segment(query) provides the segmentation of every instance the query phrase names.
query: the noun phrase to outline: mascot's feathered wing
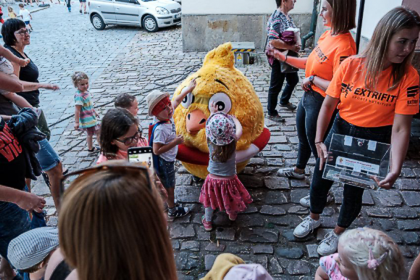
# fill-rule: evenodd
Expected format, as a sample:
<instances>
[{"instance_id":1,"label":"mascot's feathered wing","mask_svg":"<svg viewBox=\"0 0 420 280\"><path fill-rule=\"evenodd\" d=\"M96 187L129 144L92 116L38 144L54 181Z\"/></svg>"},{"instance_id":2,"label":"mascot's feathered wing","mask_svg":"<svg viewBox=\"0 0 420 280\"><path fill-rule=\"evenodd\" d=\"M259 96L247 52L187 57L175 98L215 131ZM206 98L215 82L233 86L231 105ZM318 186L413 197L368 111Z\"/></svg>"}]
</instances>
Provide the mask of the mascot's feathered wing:
<instances>
[{"instance_id":1,"label":"mascot's feathered wing","mask_svg":"<svg viewBox=\"0 0 420 280\"><path fill-rule=\"evenodd\" d=\"M269 141L270 133L268 129L264 127L264 118L262 106L249 80L238 70L234 66L234 56L230 42L226 43L211 51L206 56L202 68L187 78L175 91L174 97L178 96L185 87L189 84L192 79L196 79L197 84L193 92L187 95L174 113L174 118L177 134L184 136L184 144L179 146L178 158L190 173L203 179L208 175L207 168L209 157L205 131L206 120L210 116L209 105L211 101L216 103L218 110L235 116L243 126L243 134L237 143L237 172L241 171L246 165L250 158L262 150Z\"/></svg>"}]
</instances>

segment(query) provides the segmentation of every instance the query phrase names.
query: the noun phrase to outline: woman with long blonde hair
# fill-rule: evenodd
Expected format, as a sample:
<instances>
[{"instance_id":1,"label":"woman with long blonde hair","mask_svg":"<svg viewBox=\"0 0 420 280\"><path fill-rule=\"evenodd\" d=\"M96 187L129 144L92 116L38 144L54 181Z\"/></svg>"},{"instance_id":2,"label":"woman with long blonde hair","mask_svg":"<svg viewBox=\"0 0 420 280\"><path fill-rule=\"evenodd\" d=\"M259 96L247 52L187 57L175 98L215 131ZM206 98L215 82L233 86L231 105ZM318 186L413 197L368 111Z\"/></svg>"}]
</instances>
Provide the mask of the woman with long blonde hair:
<instances>
[{"instance_id":1,"label":"woman with long blonde hair","mask_svg":"<svg viewBox=\"0 0 420 280\"><path fill-rule=\"evenodd\" d=\"M370 43L362 55L348 58L340 66L333 78L326 92L326 97L322 105L317 122L317 129L315 141L319 157L316 164L310 190L310 215L294 230L309 233L320 226L320 216L326 204L327 196L333 182L322 178L323 168L327 157L329 145L333 134L339 134L381 142L392 143L391 150L390 170L384 180L375 179L379 188L390 189L401 172L402 165L408 149L412 116L419 112L419 75L411 64L420 30L420 17L417 12L403 7L398 7L389 12L381 19L376 27ZM318 247L318 254L323 255L328 255L333 253L337 250L338 238L352 223L359 214L362 207L362 197L364 189L345 184L343 192L343 200L337 224L334 230L326 235ZM336 107L340 111L336 116L332 127L324 143L324 137Z\"/></svg>"},{"instance_id":2,"label":"woman with long blonde hair","mask_svg":"<svg viewBox=\"0 0 420 280\"><path fill-rule=\"evenodd\" d=\"M79 175L64 193L59 220L59 231L60 247L67 263L77 271L78 279L136 280L177 279L174 257L163 211L163 207L159 194L150 180L147 168L117 161L110 161L92 168L72 173L66 176Z\"/></svg>"}]
</instances>

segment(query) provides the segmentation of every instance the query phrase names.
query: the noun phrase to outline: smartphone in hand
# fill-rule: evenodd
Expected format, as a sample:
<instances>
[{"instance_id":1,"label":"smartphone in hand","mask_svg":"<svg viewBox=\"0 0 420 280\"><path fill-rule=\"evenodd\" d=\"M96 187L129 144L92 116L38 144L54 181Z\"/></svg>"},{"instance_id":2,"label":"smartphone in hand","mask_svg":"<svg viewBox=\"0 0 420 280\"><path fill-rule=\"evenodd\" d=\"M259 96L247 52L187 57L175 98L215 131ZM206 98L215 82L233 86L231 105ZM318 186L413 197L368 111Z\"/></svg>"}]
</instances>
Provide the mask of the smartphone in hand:
<instances>
[{"instance_id":1,"label":"smartphone in hand","mask_svg":"<svg viewBox=\"0 0 420 280\"><path fill-rule=\"evenodd\" d=\"M133 147L128 149L128 156L129 162L140 162L151 169L153 169L153 160L152 147L147 146L149 147Z\"/></svg>"}]
</instances>

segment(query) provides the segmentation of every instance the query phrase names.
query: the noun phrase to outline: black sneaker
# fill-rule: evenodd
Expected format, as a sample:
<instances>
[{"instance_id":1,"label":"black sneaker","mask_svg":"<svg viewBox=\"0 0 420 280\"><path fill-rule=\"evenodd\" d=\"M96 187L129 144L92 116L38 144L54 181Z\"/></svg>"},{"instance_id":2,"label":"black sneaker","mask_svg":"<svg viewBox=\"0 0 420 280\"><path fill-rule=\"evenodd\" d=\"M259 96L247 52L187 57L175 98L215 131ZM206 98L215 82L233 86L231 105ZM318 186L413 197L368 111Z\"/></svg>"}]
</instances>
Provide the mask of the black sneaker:
<instances>
[{"instance_id":1,"label":"black sneaker","mask_svg":"<svg viewBox=\"0 0 420 280\"><path fill-rule=\"evenodd\" d=\"M277 114L278 115L271 115L267 114L267 118L271 120L276 122L280 122L284 123L285 121L286 120Z\"/></svg>"},{"instance_id":2,"label":"black sneaker","mask_svg":"<svg viewBox=\"0 0 420 280\"><path fill-rule=\"evenodd\" d=\"M170 211L168 211L168 221L172 221L176 218L180 218L186 216L189 212L190 211L189 208L185 207L176 207L176 210L172 212Z\"/></svg>"},{"instance_id":3,"label":"black sneaker","mask_svg":"<svg viewBox=\"0 0 420 280\"><path fill-rule=\"evenodd\" d=\"M297 106L289 102L290 103L284 104L280 104L280 107L286 108L293 111L294 110L298 107Z\"/></svg>"}]
</instances>

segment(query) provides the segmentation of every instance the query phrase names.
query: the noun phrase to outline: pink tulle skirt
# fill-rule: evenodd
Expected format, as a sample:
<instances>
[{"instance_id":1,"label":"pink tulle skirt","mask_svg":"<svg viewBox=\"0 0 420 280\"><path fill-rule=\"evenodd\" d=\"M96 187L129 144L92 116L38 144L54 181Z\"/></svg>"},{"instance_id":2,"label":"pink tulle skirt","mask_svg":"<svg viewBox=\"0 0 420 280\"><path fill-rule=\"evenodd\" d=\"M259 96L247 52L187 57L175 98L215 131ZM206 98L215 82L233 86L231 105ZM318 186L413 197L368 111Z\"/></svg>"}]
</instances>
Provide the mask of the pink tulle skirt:
<instances>
[{"instance_id":1,"label":"pink tulle skirt","mask_svg":"<svg viewBox=\"0 0 420 280\"><path fill-rule=\"evenodd\" d=\"M222 178L224 177L219 177L209 174L206 179L202 187L199 200L206 208L210 207L215 210L215 209L219 209L222 211L226 211L227 214L232 214L234 215L245 210L247 206L245 205L252 203L252 199L250 195L244 186L238 178L237 175L230 177Z\"/></svg>"}]
</instances>

